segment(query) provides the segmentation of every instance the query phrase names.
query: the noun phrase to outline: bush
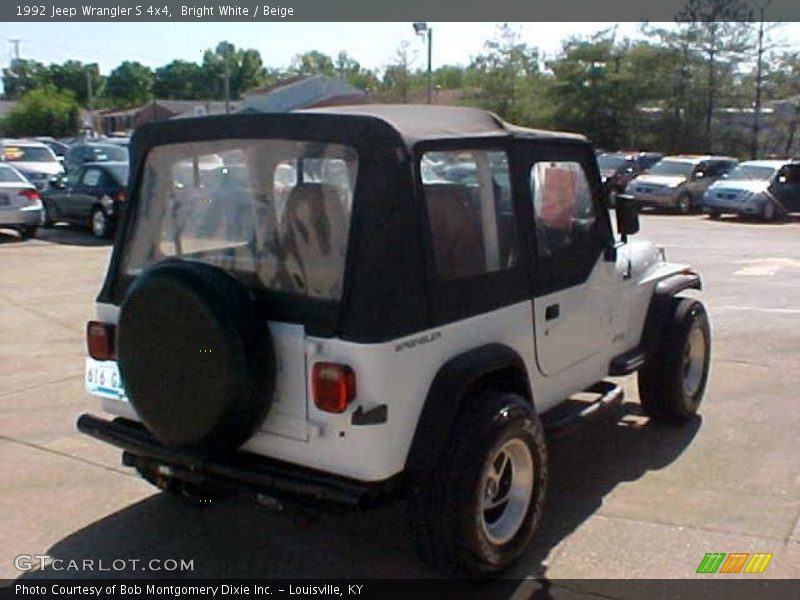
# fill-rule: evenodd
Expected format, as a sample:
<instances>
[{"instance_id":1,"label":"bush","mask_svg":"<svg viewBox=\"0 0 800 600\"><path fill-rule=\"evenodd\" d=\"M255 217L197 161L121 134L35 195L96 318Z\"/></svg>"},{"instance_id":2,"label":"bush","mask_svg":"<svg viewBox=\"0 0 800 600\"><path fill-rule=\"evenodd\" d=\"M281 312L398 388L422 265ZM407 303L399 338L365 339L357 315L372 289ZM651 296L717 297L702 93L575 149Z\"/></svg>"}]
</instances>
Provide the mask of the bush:
<instances>
[{"instance_id":1,"label":"bush","mask_svg":"<svg viewBox=\"0 0 800 600\"><path fill-rule=\"evenodd\" d=\"M16 137L41 136L64 137L77 133L79 122L79 107L72 93L49 86L45 86L31 91L24 95L17 104L8 114L2 122L2 129L5 135Z\"/></svg>"}]
</instances>

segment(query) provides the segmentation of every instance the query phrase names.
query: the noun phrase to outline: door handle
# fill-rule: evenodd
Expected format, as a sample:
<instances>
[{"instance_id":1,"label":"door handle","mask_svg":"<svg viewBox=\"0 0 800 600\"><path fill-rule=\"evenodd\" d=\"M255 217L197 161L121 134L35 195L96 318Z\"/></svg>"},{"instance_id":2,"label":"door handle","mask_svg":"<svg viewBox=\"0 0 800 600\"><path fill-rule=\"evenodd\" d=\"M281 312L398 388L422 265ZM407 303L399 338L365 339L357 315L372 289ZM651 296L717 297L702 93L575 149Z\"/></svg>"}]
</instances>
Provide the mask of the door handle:
<instances>
[{"instance_id":1,"label":"door handle","mask_svg":"<svg viewBox=\"0 0 800 600\"><path fill-rule=\"evenodd\" d=\"M553 320L558 318L560 314L560 304L554 304L553 305L547 306L545 312L545 319L548 321Z\"/></svg>"}]
</instances>

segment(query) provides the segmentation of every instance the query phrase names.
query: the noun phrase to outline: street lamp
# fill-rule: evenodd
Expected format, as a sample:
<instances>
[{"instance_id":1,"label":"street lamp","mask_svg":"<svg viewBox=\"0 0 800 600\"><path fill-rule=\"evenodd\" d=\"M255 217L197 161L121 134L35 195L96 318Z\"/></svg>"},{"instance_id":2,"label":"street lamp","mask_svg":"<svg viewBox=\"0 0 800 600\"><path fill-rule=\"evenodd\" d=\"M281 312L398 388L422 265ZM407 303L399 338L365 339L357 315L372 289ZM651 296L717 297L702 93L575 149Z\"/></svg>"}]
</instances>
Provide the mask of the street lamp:
<instances>
[{"instance_id":1,"label":"street lamp","mask_svg":"<svg viewBox=\"0 0 800 600\"><path fill-rule=\"evenodd\" d=\"M432 104L432 30L426 22L414 22L413 26L415 33L420 36L427 37L428 52L427 75L427 100L428 104Z\"/></svg>"}]
</instances>

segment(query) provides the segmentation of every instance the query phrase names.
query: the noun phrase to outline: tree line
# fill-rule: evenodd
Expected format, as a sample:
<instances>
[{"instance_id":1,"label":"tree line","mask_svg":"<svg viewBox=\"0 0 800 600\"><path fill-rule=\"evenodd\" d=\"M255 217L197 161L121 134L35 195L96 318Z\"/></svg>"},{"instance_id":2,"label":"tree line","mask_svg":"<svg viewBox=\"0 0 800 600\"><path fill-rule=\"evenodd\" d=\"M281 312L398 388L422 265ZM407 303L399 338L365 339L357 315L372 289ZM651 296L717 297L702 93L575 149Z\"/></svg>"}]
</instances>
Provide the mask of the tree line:
<instances>
[{"instance_id":1,"label":"tree line","mask_svg":"<svg viewBox=\"0 0 800 600\"><path fill-rule=\"evenodd\" d=\"M800 52L771 44L774 25L759 23L743 0L690 0L671 28L660 28L643 23L641 40L619 37L614 26L592 35L568 38L555 56L544 56L536 46L525 41L514 27L504 24L467 65L441 65L432 72L434 98L451 103L476 106L491 110L509 121L527 126L585 132L599 147L693 152L718 151L743 156L757 153L758 126L718 127L714 117L721 108L747 109L774 100L800 95ZM134 61L125 61L104 77L95 66L75 61L48 65L22 59L3 71L6 99L22 99L42 114L50 97L62 115L80 107L121 108L137 106L153 99L224 100L226 73L231 98L237 98L248 90L294 76L322 74L339 79L368 92L377 102L424 102L428 74L414 63L410 46L404 42L382 69L367 69L344 51L334 57L314 50L296 56L286 70L265 66L258 50L237 48L227 41L205 51L199 64L177 59L155 70ZM48 131L26 131L36 123L19 118L21 110L4 124L18 132L60 135L75 122L51 117Z\"/></svg>"}]
</instances>

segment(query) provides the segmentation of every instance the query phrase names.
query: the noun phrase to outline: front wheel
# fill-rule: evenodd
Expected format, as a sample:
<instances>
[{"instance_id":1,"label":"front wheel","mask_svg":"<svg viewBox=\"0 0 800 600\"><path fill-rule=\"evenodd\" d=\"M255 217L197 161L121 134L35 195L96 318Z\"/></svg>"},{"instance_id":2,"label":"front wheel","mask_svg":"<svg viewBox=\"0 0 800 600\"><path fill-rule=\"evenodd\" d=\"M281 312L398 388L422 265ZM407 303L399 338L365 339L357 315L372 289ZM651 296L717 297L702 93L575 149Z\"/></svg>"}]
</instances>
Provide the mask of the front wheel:
<instances>
[{"instance_id":1,"label":"front wheel","mask_svg":"<svg viewBox=\"0 0 800 600\"><path fill-rule=\"evenodd\" d=\"M421 558L447 573L469 576L484 576L502 571L518 559L528 546L542 513L547 481L547 454L541 423L529 403L517 395L493 392L486 392L471 398L457 420L440 466L427 480L414 482L410 500L411 520Z\"/></svg>"},{"instance_id":2,"label":"front wheel","mask_svg":"<svg viewBox=\"0 0 800 600\"><path fill-rule=\"evenodd\" d=\"M762 213L761 217L764 222L772 222L776 216L776 212L774 204L770 201L766 201L762 209Z\"/></svg>"},{"instance_id":3,"label":"front wheel","mask_svg":"<svg viewBox=\"0 0 800 600\"><path fill-rule=\"evenodd\" d=\"M21 239L25 240L31 238L35 236L38 230L38 226L26 226L19 229Z\"/></svg>"},{"instance_id":4,"label":"front wheel","mask_svg":"<svg viewBox=\"0 0 800 600\"><path fill-rule=\"evenodd\" d=\"M706 311L701 302L688 298L675 298L672 302L672 313L661 333L662 337L638 374L639 395L644 412L654 419L684 423L694 417L703 399L710 367L711 343L710 327Z\"/></svg>"}]
</instances>

